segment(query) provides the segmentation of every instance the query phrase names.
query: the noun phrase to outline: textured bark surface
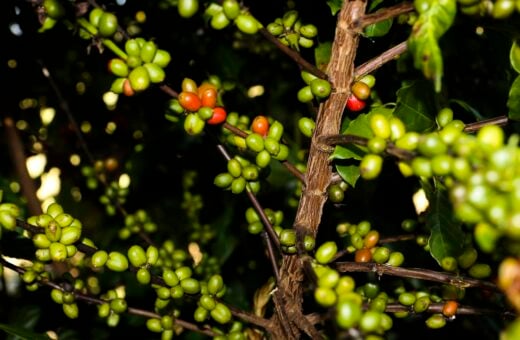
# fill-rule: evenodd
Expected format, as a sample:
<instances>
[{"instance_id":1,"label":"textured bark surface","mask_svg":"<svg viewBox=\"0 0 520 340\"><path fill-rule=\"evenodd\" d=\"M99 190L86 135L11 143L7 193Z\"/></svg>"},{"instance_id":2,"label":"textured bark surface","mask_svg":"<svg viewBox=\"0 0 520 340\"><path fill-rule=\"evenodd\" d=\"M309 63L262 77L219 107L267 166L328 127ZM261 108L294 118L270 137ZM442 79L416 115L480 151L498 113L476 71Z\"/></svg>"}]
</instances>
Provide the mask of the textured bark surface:
<instances>
[{"instance_id":1,"label":"textured bark surface","mask_svg":"<svg viewBox=\"0 0 520 340\"><path fill-rule=\"evenodd\" d=\"M333 148L319 142L320 136L337 134L340 132L341 120L347 99L350 94L350 88L354 75L354 61L359 40L359 34L357 26L364 14L367 2L361 1L345 1L342 9L339 13L330 62L326 72L333 87L330 97L320 105L313 137L311 143L306 174L306 183L301 196L294 223L294 227L305 234L316 236L321 220L323 208L327 198L327 189L332 177L332 169L328 159ZM302 313L302 305L304 282L304 274L302 260L297 256L285 256L282 262L278 286L282 296L284 306L275 306L282 313L284 309L291 324L291 332L287 333L283 331L284 323L276 315L274 320L277 324L280 331L273 334L273 338L299 338L302 331L314 339L313 328Z\"/></svg>"}]
</instances>

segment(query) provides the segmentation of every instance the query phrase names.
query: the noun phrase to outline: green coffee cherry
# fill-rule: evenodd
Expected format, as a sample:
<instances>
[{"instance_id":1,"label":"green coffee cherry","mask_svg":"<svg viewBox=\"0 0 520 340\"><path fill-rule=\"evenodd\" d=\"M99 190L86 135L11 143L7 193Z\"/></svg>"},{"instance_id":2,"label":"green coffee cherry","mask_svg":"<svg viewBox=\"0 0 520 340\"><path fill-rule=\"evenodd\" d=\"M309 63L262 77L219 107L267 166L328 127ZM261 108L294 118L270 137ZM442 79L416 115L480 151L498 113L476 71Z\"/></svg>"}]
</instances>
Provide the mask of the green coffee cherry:
<instances>
[{"instance_id":1,"label":"green coffee cherry","mask_svg":"<svg viewBox=\"0 0 520 340\"><path fill-rule=\"evenodd\" d=\"M379 155L375 154L366 154L362 159L360 165L360 174L363 179L369 180L377 178L382 169L383 162L383 158Z\"/></svg>"},{"instance_id":2,"label":"green coffee cherry","mask_svg":"<svg viewBox=\"0 0 520 340\"><path fill-rule=\"evenodd\" d=\"M298 124L299 129L302 133L304 135L307 137L311 138L314 130L315 128L315 123L313 119L307 117L303 117L299 119Z\"/></svg>"},{"instance_id":3,"label":"green coffee cherry","mask_svg":"<svg viewBox=\"0 0 520 340\"><path fill-rule=\"evenodd\" d=\"M210 312L211 317L216 321L221 324L225 324L231 321L232 316L230 311L228 307L225 305L221 303L217 303L214 309L213 308Z\"/></svg>"},{"instance_id":4,"label":"green coffee cherry","mask_svg":"<svg viewBox=\"0 0 520 340\"><path fill-rule=\"evenodd\" d=\"M116 33L118 26L118 19L113 13L105 12L99 17L98 28L99 30L99 34L104 37L110 37Z\"/></svg>"},{"instance_id":5,"label":"green coffee cherry","mask_svg":"<svg viewBox=\"0 0 520 340\"><path fill-rule=\"evenodd\" d=\"M350 300L340 300L336 307L336 320L339 326L345 329L348 329L354 327L358 324L361 319L362 315L362 311L361 306Z\"/></svg>"},{"instance_id":6,"label":"green coffee cherry","mask_svg":"<svg viewBox=\"0 0 520 340\"><path fill-rule=\"evenodd\" d=\"M217 294L219 292L224 288L224 284L223 280L221 276L217 274L211 276L207 284L208 292L213 295Z\"/></svg>"},{"instance_id":7,"label":"green coffee cherry","mask_svg":"<svg viewBox=\"0 0 520 340\"><path fill-rule=\"evenodd\" d=\"M128 262L127 258L123 254L116 251L113 251L108 254L108 258L106 264L106 265L109 269L113 271L120 272L124 271L128 269Z\"/></svg>"},{"instance_id":8,"label":"green coffee cherry","mask_svg":"<svg viewBox=\"0 0 520 340\"><path fill-rule=\"evenodd\" d=\"M139 283L145 285L149 284L151 280L151 274L149 270L147 268L143 267L141 268L139 268L136 274L136 278Z\"/></svg>"},{"instance_id":9,"label":"green coffee cherry","mask_svg":"<svg viewBox=\"0 0 520 340\"><path fill-rule=\"evenodd\" d=\"M130 263L135 267L140 267L147 263L146 254L144 250L141 246L137 245L134 245L129 248L127 253Z\"/></svg>"},{"instance_id":10,"label":"green coffee cherry","mask_svg":"<svg viewBox=\"0 0 520 340\"><path fill-rule=\"evenodd\" d=\"M428 327L434 329L436 329L444 327L446 323L446 320L442 314L438 313L439 314L434 314L429 317L425 322Z\"/></svg>"},{"instance_id":11,"label":"green coffee cherry","mask_svg":"<svg viewBox=\"0 0 520 340\"><path fill-rule=\"evenodd\" d=\"M318 262L322 264L326 264L330 262L334 257L336 254L338 250L337 245L334 241L329 241L324 243L316 250L315 257Z\"/></svg>"},{"instance_id":12,"label":"green coffee cherry","mask_svg":"<svg viewBox=\"0 0 520 340\"><path fill-rule=\"evenodd\" d=\"M331 85L328 81L324 79L316 78L310 82L310 87L312 94L316 97L321 99L326 98L330 95L332 89Z\"/></svg>"},{"instance_id":13,"label":"green coffee cherry","mask_svg":"<svg viewBox=\"0 0 520 340\"><path fill-rule=\"evenodd\" d=\"M195 279L190 277L191 278L187 278L180 281L180 285L183 289L185 293L190 294L196 294L200 292L200 285L199 281Z\"/></svg>"},{"instance_id":14,"label":"green coffee cherry","mask_svg":"<svg viewBox=\"0 0 520 340\"><path fill-rule=\"evenodd\" d=\"M179 0L178 3L178 12L181 17L185 18L189 18L193 16L198 10L199 8L199 4L198 0Z\"/></svg>"},{"instance_id":15,"label":"green coffee cherry","mask_svg":"<svg viewBox=\"0 0 520 340\"><path fill-rule=\"evenodd\" d=\"M248 14L239 14L235 19L234 21L239 30L244 33L249 34L253 34L257 33L259 26L260 26L257 20L252 16Z\"/></svg>"}]
</instances>

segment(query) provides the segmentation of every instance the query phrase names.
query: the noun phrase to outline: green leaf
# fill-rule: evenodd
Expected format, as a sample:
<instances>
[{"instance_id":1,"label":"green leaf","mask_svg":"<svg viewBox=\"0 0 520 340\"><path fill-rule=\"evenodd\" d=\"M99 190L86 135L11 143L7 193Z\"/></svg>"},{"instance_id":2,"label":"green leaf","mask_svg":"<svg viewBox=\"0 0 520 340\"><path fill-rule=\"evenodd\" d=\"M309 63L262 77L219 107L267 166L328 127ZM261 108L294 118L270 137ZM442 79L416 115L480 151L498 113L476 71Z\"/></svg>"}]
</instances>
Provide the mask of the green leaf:
<instances>
[{"instance_id":1,"label":"green leaf","mask_svg":"<svg viewBox=\"0 0 520 340\"><path fill-rule=\"evenodd\" d=\"M334 15L335 15L340 11L344 1L342 0L328 0L327 3L327 4L331 10L331 14Z\"/></svg>"},{"instance_id":2,"label":"green leaf","mask_svg":"<svg viewBox=\"0 0 520 340\"><path fill-rule=\"evenodd\" d=\"M520 73L520 48L519 41L517 40L513 42L510 52L510 61L513 68L517 73Z\"/></svg>"},{"instance_id":3,"label":"green leaf","mask_svg":"<svg viewBox=\"0 0 520 340\"><path fill-rule=\"evenodd\" d=\"M355 187L355 185L360 176L359 165L360 164L352 164L346 165L340 164L336 164L336 169L341 178L352 187Z\"/></svg>"},{"instance_id":4,"label":"green leaf","mask_svg":"<svg viewBox=\"0 0 520 340\"><path fill-rule=\"evenodd\" d=\"M484 119L484 118L477 109L476 109L466 102L461 100L455 99L450 99L449 102L451 103L455 103L462 107L465 110L470 113L474 116L476 120L480 120Z\"/></svg>"},{"instance_id":5,"label":"green leaf","mask_svg":"<svg viewBox=\"0 0 520 340\"><path fill-rule=\"evenodd\" d=\"M453 23L456 13L457 4L456 0L433 0L425 10L421 13L413 26L411 35L408 39L408 48L414 58L414 65L417 69L421 70L426 78L434 81L436 92L440 92L443 73L443 63L442 54L438 42L439 38L450 28Z\"/></svg>"},{"instance_id":6,"label":"green leaf","mask_svg":"<svg viewBox=\"0 0 520 340\"><path fill-rule=\"evenodd\" d=\"M374 24L368 25L364 30L364 36L368 38L380 37L386 35L392 27L393 21L392 19L388 19Z\"/></svg>"},{"instance_id":7,"label":"green leaf","mask_svg":"<svg viewBox=\"0 0 520 340\"><path fill-rule=\"evenodd\" d=\"M423 182L423 187L429 202L429 210L426 217L426 226L431 232L429 240L430 253L435 260L440 264L443 258L450 256L455 257L462 255L465 235L462 229L462 223L455 218L453 212L448 195L447 190L443 187L439 185L435 188L428 183Z\"/></svg>"},{"instance_id":8,"label":"green leaf","mask_svg":"<svg viewBox=\"0 0 520 340\"><path fill-rule=\"evenodd\" d=\"M4 324L0 324L0 329L4 331L8 334L15 336L22 339L33 340L49 340L50 338L45 334L41 334L29 331L23 328Z\"/></svg>"},{"instance_id":9,"label":"green leaf","mask_svg":"<svg viewBox=\"0 0 520 340\"><path fill-rule=\"evenodd\" d=\"M423 132L432 128L435 126L435 117L436 115L434 94L430 83L425 81L417 81L403 87L397 91L397 101L394 116L401 119L405 125L408 131Z\"/></svg>"},{"instance_id":10,"label":"green leaf","mask_svg":"<svg viewBox=\"0 0 520 340\"><path fill-rule=\"evenodd\" d=\"M322 68L322 67L327 65L331 56L332 44L329 40L329 42L326 42L318 44L316 48L314 49L315 59L316 64L318 68Z\"/></svg>"},{"instance_id":11,"label":"green leaf","mask_svg":"<svg viewBox=\"0 0 520 340\"><path fill-rule=\"evenodd\" d=\"M507 102L507 106L509 109L508 117L513 120L520 120L520 76L517 76L512 85L509 93L509 97Z\"/></svg>"}]
</instances>

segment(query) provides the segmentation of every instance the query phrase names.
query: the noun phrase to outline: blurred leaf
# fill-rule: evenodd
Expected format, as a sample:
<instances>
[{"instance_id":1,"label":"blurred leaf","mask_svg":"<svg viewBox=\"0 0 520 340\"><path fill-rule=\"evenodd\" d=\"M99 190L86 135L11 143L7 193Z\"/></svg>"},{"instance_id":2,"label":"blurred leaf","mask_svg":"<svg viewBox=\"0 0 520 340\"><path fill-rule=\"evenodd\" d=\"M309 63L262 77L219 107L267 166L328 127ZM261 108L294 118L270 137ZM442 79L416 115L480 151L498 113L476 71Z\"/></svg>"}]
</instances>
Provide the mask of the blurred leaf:
<instances>
[{"instance_id":1,"label":"blurred leaf","mask_svg":"<svg viewBox=\"0 0 520 340\"><path fill-rule=\"evenodd\" d=\"M480 112L473 107L471 105L464 101L456 99L451 99L450 101L451 103L455 103L462 107L464 110L470 113L474 116L476 120L480 120L484 118L480 113Z\"/></svg>"},{"instance_id":2,"label":"blurred leaf","mask_svg":"<svg viewBox=\"0 0 520 340\"><path fill-rule=\"evenodd\" d=\"M364 29L364 36L369 37L367 38L380 37L386 35L390 30L392 26L393 22L393 20L392 19L388 19L368 26Z\"/></svg>"},{"instance_id":3,"label":"blurred leaf","mask_svg":"<svg viewBox=\"0 0 520 340\"><path fill-rule=\"evenodd\" d=\"M314 51L315 55L316 66L321 69L323 69L328 63L330 59L332 47L332 43L330 42L323 42L325 43L320 43L315 49Z\"/></svg>"},{"instance_id":4,"label":"blurred leaf","mask_svg":"<svg viewBox=\"0 0 520 340\"><path fill-rule=\"evenodd\" d=\"M431 84L425 81L416 81L409 85L403 87L397 91L397 100L396 107L394 111L394 115L403 121L408 131L412 131L423 132L435 126L435 118L436 114L435 105Z\"/></svg>"},{"instance_id":5,"label":"blurred leaf","mask_svg":"<svg viewBox=\"0 0 520 340\"><path fill-rule=\"evenodd\" d=\"M264 317L265 315L267 305L271 299L272 290L276 287L276 283L272 277L267 280L267 282L258 289L256 291L254 295L253 304L253 311L256 316Z\"/></svg>"},{"instance_id":6,"label":"blurred leaf","mask_svg":"<svg viewBox=\"0 0 520 340\"><path fill-rule=\"evenodd\" d=\"M509 97L507 102L507 106L509 109L508 117L513 120L520 120L520 76L517 76L512 85L509 93Z\"/></svg>"},{"instance_id":7,"label":"blurred leaf","mask_svg":"<svg viewBox=\"0 0 520 340\"><path fill-rule=\"evenodd\" d=\"M417 69L421 70L426 78L434 81L435 92L440 92L443 73L443 63L442 54L438 42L439 38L450 28L455 18L457 5L456 0L433 0L428 3L428 8L420 14L417 20L414 24L408 42L408 48L414 57L414 64Z\"/></svg>"},{"instance_id":8,"label":"blurred leaf","mask_svg":"<svg viewBox=\"0 0 520 340\"><path fill-rule=\"evenodd\" d=\"M21 327L8 325L4 324L0 324L0 329L1 329L12 336L13 336L19 339L36 340L47 340L51 339L45 334L42 334L33 332Z\"/></svg>"},{"instance_id":9,"label":"blurred leaf","mask_svg":"<svg viewBox=\"0 0 520 340\"><path fill-rule=\"evenodd\" d=\"M337 164L336 165L336 169L338 173L344 181L350 185L350 186L355 187L355 185L360 176L359 164L352 165L354 164L349 165Z\"/></svg>"},{"instance_id":10,"label":"blurred leaf","mask_svg":"<svg viewBox=\"0 0 520 340\"><path fill-rule=\"evenodd\" d=\"M455 218L453 212L447 192L445 188L439 185L435 188L428 183L423 182L423 187L429 202L429 209L426 218L426 226L431 232L429 240L430 253L435 260L440 264L443 258L450 256L456 257L462 254L465 235L461 228L462 223Z\"/></svg>"},{"instance_id":11,"label":"blurred leaf","mask_svg":"<svg viewBox=\"0 0 520 340\"><path fill-rule=\"evenodd\" d=\"M520 74L520 48L519 41L517 40L513 42L510 52L510 59L511 65L516 72Z\"/></svg>"},{"instance_id":12,"label":"blurred leaf","mask_svg":"<svg viewBox=\"0 0 520 340\"><path fill-rule=\"evenodd\" d=\"M332 15L336 15L340 10L343 4L343 0L328 0L327 3L331 10Z\"/></svg>"}]
</instances>

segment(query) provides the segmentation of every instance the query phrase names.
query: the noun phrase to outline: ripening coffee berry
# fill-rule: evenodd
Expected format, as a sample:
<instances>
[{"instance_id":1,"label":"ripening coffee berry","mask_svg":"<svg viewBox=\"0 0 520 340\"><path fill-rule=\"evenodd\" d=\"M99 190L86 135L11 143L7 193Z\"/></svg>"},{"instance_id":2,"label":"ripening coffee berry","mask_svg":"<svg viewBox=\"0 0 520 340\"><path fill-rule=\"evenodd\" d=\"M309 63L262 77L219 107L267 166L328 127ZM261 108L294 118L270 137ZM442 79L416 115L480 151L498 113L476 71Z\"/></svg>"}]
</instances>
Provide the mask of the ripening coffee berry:
<instances>
[{"instance_id":1,"label":"ripening coffee berry","mask_svg":"<svg viewBox=\"0 0 520 340\"><path fill-rule=\"evenodd\" d=\"M337 184L333 184L328 187L327 191L329 200L333 203L339 203L343 201L344 197L344 192L341 187Z\"/></svg>"},{"instance_id":2,"label":"ripening coffee berry","mask_svg":"<svg viewBox=\"0 0 520 340\"><path fill-rule=\"evenodd\" d=\"M449 300L445 302L445 303L442 310L442 314L447 317L452 317L456 315L458 307L458 303L456 301L452 300Z\"/></svg>"},{"instance_id":3,"label":"ripening coffee berry","mask_svg":"<svg viewBox=\"0 0 520 340\"><path fill-rule=\"evenodd\" d=\"M193 92L183 91L179 94L178 98L180 105L185 109L190 112L197 112L200 108L202 105L201 101L199 97L196 92Z\"/></svg>"},{"instance_id":4,"label":"ripening coffee berry","mask_svg":"<svg viewBox=\"0 0 520 340\"><path fill-rule=\"evenodd\" d=\"M364 249L358 249L355 253L355 262L362 263L364 263L371 262L372 258L372 254L370 250L371 249L362 248Z\"/></svg>"},{"instance_id":5,"label":"ripening coffee berry","mask_svg":"<svg viewBox=\"0 0 520 340\"><path fill-rule=\"evenodd\" d=\"M269 130L269 122L267 118L267 117L261 115L255 117L251 125L251 128L252 132L264 137L268 134Z\"/></svg>"},{"instance_id":6,"label":"ripening coffee berry","mask_svg":"<svg viewBox=\"0 0 520 340\"><path fill-rule=\"evenodd\" d=\"M357 112L362 110L365 108L366 104L366 102L357 98L357 97L352 94L348 97L346 104L347 109L353 112Z\"/></svg>"},{"instance_id":7,"label":"ripening coffee berry","mask_svg":"<svg viewBox=\"0 0 520 340\"><path fill-rule=\"evenodd\" d=\"M352 84L351 89L351 91L354 96L361 100L366 100L370 98L371 90L371 88L365 83L360 81L356 81Z\"/></svg>"},{"instance_id":8,"label":"ripening coffee berry","mask_svg":"<svg viewBox=\"0 0 520 340\"><path fill-rule=\"evenodd\" d=\"M213 114L211 118L207 120L207 123L211 125L217 125L225 122L226 120L227 115L226 110L222 107L214 107L213 110Z\"/></svg>"}]
</instances>

